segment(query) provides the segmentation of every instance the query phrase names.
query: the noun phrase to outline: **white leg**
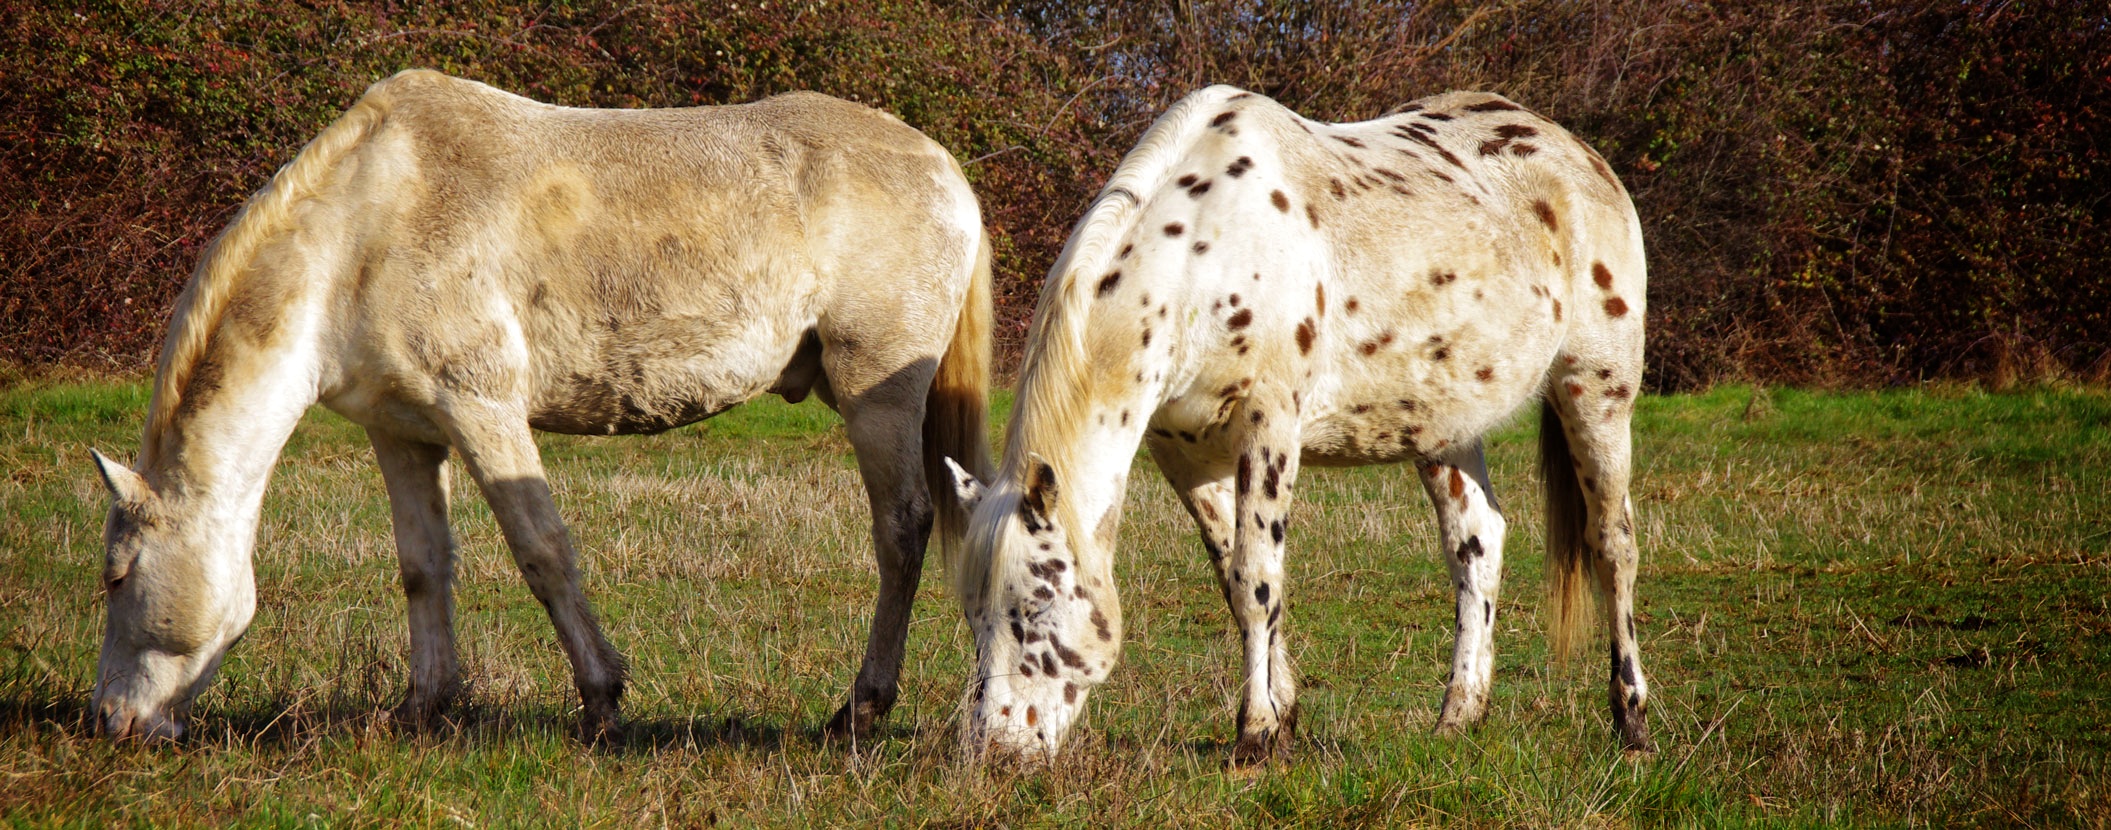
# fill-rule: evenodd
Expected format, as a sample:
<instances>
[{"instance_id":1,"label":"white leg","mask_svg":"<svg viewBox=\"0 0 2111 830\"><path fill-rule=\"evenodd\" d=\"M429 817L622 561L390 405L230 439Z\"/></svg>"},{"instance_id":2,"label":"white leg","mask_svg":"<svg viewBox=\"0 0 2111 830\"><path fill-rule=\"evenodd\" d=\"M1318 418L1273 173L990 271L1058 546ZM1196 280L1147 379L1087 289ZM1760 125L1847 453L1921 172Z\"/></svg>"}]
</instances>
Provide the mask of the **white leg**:
<instances>
[{"instance_id":1,"label":"white leg","mask_svg":"<svg viewBox=\"0 0 2111 830\"><path fill-rule=\"evenodd\" d=\"M1456 593L1456 636L1452 669L1436 730L1440 733L1456 733L1484 718L1492 679L1494 615L1499 592L1506 523L1487 488L1484 456L1479 441L1419 465L1417 470L1437 512L1440 542Z\"/></svg>"},{"instance_id":2,"label":"white leg","mask_svg":"<svg viewBox=\"0 0 2111 830\"><path fill-rule=\"evenodd\" d=\"M1288 751L1296 719L1296 679L1282 636L1286 589L1283 564L1292 489L1298 470L1299 447L1292 417L1275 417L1254 429L1234 471L1234 535L1225 590L1244 645L1244 672L1235 763L1254 763Z\"/></svg>"},{"instance_id":3,"label":"white leg","mask_svg":"<svg viewBox=\"0 0 2111 830\"><path fill-rule=\"evenodd\" d=\"M1638 373L1614 368L1593 373L1586 362L1554 377L1549 386L1573 459L1585 506L1583 542L1592 563L1609 636L1608 702L1612 720L1626 750L1652 751L1646 720L1649 686L1642 670L1634 616L1639 555L1629 497L1631 450L1630 421L1634 389L1639 387Z\"/></svg>"}]
</instances>

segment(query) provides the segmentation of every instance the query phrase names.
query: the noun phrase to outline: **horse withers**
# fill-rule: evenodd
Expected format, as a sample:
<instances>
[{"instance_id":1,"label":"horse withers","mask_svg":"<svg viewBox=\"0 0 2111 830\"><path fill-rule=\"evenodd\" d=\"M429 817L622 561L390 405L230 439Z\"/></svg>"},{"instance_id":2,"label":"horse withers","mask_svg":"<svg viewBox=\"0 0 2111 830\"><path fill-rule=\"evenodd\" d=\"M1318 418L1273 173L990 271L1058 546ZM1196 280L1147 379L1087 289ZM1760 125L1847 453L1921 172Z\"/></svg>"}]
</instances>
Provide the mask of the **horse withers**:
<instances>
[{"instance_id":1,"label":"horse withers","mask_svg":"<svg viewBox=\"0 0 2111 830\"><path fill-rule=\"evenodd\" d=\"M257 193L209 248L174 310L137 459L130 467L94 455L114 500L106 525L107 622L92 706L109 734L170 737L255 610L252 550L267 476L302 412L318 402L366 428L387 486L410 621L410 677L398 717L429 724L460 691L451 599L455 545L447 524L447 457L452 447L489 502L525 581L547 610L573 670L590 739L614 732L626 671L581 591L572 546L546 483L531 429L598 435L655 433L705 418L768 391L797 402L811 392L841 412L869 499L881 581L871 632L850 698L829 724L836 733L866 732L895 701L911 602L934 521L949 545L965 526L941 454L984 466L990 311L988 248L977 201L950 153L890 115L818 94L794 93L743 106L601 111L550 106L430 71L407 71L376 84Z\"/></svg>"},{"instance_id":2,"label":"horse withers","mask_svg":"<svg viewBox=\"0 0 2111 830\"><path fill-rule=\"evenodd\" d=\"M1235 761L1261 761L1286 749L1297 714L1295 678L1284 636L1288 588L1283 567L1292 494L1300 467L1412 462L1437 511L1441 551L1456 590L1456 646L1437 731L1460 731L1484 717L1492 675L1494 616L1506 525L1487 478L1481 438L1521 408L1539 402L1558 640L1572 639L1583 618L1582 586L1593 581L1609 613L1611 716L1625 747L1648 748L1643 677L1632 617L1637 550L1629 501L1630 417L1642 370L1645 265L1640 226L1625 190L1602 159L1563 129L1496 95L1454 92L1410 103L1377 120L1342 125L1310 121L1259 95L1216 86L1183 99L1148 130L1077 225L1045 284L1029 336L1004 457L992 481L959 470L960 497L974 502L963 557L951 570L979 652L962 732L970 754L995 746L1030 756L1052 754L1119 656L1122 614L1111 571L1128 470L1144 444L1197 524L1244 649Z\"/></svg>"}]
</instances>

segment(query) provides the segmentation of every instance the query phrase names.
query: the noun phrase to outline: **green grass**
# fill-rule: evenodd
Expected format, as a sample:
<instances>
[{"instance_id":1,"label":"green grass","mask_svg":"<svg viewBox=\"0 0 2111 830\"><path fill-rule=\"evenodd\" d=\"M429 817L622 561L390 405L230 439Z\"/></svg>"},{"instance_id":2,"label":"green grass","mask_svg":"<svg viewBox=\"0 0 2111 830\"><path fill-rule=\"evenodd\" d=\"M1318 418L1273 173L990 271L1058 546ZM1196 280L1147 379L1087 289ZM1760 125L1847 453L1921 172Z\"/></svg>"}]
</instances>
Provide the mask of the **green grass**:
<instances>
[{"instance_id":1,"label":"green grass","mask_svg":"<svg viewBox=\"0 0 2111 830\"><path fill-rule=\"evenodd\" d=\"M2111 397L2057 389L1996 396L1952 387L1854 394L1738 389L1641 401L1636 427L1642 628L1659 754L1629 759L1617 751L1603 706L1603 659L1551 662L1540 629L1540 518L1530 425L1505 430L1491 443L1492 474L1513 520L1494 698L1487 723L1463 740L1430 737L1450 650L1450 594L1422 489L1404 467L1306 473L1289 559L1293 646L1305 678L1303 731L1293 763L1248 776L1225 769L1237 677L1231 625L1185 517L1146 462L1134 477L1118 572L1130 629L1124 661L1094 699L1067 755L1046 771L976 770L960 765L951 738L970 642L935 567L927 574L913 626L902 703L877 741L853 749L822 744L816 729L846 691L863 639L874 578L862 497L836 418L821 407L766 401L655 439L543 437L545 455L611 638L634 661L625 743L591 750L571 740L575 700L547 621L514 572L486 508L457 474L455 516L462 552L458 623L471 693L454 726L426 735L396 733L381 714L402 690L407 638L381 486L359 428L318 409L289 444L266 503L257 556L260 611L177 748L97 741L83 718L102 622L96 587L104 497L86 449L130 455L147 395L140 383L28 383L0 393L0 814L16 825L681 825L1308 824L1636 825L2033 824L2105 826L2111 810Z\"/></svg>"}]
</instances>

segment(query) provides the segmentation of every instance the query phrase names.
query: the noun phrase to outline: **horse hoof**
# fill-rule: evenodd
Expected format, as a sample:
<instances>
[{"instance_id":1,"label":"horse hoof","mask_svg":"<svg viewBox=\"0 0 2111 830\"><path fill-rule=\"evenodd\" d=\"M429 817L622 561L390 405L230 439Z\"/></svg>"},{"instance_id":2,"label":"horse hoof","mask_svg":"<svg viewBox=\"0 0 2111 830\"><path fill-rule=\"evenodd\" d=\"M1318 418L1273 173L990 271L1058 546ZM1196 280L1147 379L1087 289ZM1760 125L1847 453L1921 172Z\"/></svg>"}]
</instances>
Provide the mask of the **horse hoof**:
<instances>
[{"instance_id":1,"label":"horse hoof","mask_svg":"<svg viewBox=\"0 0 2111 830\"><path fill-rule=\"evenodd\" d=\"M414 732L427 732L437 729L446 723L446 713L451 710L451 702L446 700L418 699L407 698L389 711L389 718L398 729Z\"/></svg>"},{"instance_id":2,"label":"horse hoof","mask_svg":"<svg viewBox=\"0 0 2111 830\"><path fill-rule=\"evenodd\" d=\"M828 737L838 739L862 739L870 736L883 714L875 702L867 701L860 703L847 703L834 714L824 727L824 732Z\"/></svg>"},{"instance_id":3,"label":"horse hoof","mask_svg":"<svg viewBox=\"0 0 2111 830\"><path fill-rule=\"evenodd\" d=\"M1444 738L1454 738L1466 735L1473 724L1469 721L1446 718L1441 720L1432 728L1432 734L1437 737Z\"/></svg>"},{"instance_id":4,"label":"horse hoof","mask_svg":"<svg viewBox=\"0 0 2111 830\"><path fill-rule=\"evenodd\" d=\"M615 712L597 712L589 711L583 715L580 725L581 741L591 746L604 747L620 743L623 735L622 725Z\"/></svg>"},{"instance_id":5,"label":"horse hoof","mask_svg":"<svg viewBox=\"0 0 2111 830\"><path fill-rule=\"evenodd\" d=\"M1290 730L1275 728L1241 735L1232 752L1230 762L1233 769L1247 769L1271 764L1278 760L1287 761L1291 754Z\"/></svg>"}]
</instances>

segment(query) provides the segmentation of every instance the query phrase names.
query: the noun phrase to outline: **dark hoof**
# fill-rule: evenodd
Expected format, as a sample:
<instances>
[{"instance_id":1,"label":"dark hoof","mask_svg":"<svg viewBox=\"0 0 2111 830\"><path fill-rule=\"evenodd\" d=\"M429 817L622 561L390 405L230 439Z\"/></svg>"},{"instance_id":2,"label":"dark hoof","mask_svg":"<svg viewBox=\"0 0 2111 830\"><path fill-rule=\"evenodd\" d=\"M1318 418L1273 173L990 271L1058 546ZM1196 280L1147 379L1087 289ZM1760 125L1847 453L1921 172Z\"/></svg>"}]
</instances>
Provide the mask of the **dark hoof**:
<instances>
[{"instance_id":1,"label":"dark hoof","mask_svg":"<svg viewBox=\"0 0 2111 830\"><path fill-rule=\"evenodd\" d=\"M589 709L582 716L580 724L580 739L589 746L604 747L619 744L623 736L623 730L617 713L614 709L602 710Z\"/></svg>"},{"instance_id":2,"label":"dark hoof","mask_svg":"<svg viewBox=\"0 0 2111 830\"><path fill-rule=\"evenodd\" d=\"M846 739L857 740L869 737L886 712L877 701L847 703L834 714L824 727L824 734L831 739Z\"/></svg>"},{"instance_id":3,"label":"dark hoof","mask_svg":"<svg viewBox=\"0 0 2111 830\"><path fill-rule=\"evenodd\" d=\"M1231 757L1231 765L1235 768L1242 768L1266 765L1279 760L1288 761L1291 752L1288 729L1270 729L1242 735L1234 746Z\"/></svg>"},{"instance_id":4,"label":"dark hoof","mask_svg":"<svg viewBox=\"0 0 2111 830\"><path fill-rule=\"evenodd\" d=\"M1622 730L1621 741L1623 750L1631 756L1638 755L1654 755L1657 749L1649 736L1645 727L1626 730Z\"/></svg>"},{"instance_id":5,"label":"dark hoof","mask_svg":"<svg viewBox=\"0 0 2111 830\"><path fill-rule=\"evenodd\" d=\"M397 728L413 732L427 732L440 728L447 723L446 714L452 710L452 698L428 699L408 696L390 711L390 718Z\"/></svg>"}]
</instances>

